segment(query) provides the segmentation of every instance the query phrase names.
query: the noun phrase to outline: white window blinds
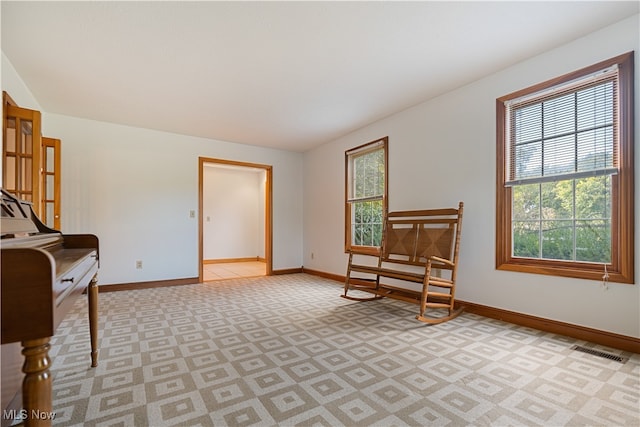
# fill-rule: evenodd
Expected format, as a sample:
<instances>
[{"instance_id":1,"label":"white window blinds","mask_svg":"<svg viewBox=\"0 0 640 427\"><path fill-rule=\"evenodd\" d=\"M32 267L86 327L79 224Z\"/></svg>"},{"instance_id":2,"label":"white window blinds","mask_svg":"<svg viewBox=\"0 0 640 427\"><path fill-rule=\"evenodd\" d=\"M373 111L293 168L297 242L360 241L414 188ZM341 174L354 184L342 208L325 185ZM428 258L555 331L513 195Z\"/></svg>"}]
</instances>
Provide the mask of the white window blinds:
<instances>
[{"instance_id":1,"label":"white window blinds","mask_svg":"<svg viewBox=\"0 0 640 427\"><path fill-rule=\"evenodd\" d=\"M507 102L506 107L508 142L505 146L506 150L507 171L505 185L509 186L579 178L589 176L616 174L618 166L618 110L617 65L585 78Z\"/></svg>"}]
</instances>

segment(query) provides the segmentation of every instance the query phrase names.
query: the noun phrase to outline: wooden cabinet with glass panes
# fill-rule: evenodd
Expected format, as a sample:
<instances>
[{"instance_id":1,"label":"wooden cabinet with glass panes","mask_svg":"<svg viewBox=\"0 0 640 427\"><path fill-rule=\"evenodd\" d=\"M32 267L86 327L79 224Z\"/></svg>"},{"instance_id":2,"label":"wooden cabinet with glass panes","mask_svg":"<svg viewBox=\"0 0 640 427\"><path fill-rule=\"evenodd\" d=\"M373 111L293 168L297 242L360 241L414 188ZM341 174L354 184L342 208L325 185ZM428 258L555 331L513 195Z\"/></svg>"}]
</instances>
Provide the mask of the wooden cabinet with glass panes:
<instances>
[{"instance_id":1,"label":"wooden cabinet with glass panes","mask_svg":"<svg viewBox=\"0 0 640 427\"><path fill-rule=\"evenodd\" d=\"M2 187L20 199L30 201L33 205L33 209L40 220L48 226L60 230L60 140L41 136L41 115L39 111L22 108L17 105L6 92L3 92L3 153L2 164L3 176Z\"/></svg>"}]
</instances>

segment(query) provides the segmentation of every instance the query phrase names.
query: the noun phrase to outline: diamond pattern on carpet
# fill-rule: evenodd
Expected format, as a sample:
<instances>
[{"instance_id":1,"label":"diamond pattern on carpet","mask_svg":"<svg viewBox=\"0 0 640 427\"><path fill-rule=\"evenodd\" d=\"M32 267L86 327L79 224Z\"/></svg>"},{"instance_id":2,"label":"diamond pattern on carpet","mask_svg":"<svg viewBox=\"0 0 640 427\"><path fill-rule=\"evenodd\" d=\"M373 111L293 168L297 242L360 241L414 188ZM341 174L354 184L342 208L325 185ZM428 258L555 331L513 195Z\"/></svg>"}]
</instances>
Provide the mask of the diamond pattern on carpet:
<instances>
[{"instance_id":1,"label":"diamond pattern on carpet","mask_svg":"<svg viewBox=\"0 0 640 427\"><path fill-rule=\"evenodd\" d=\"M86 301L81 299L60 326L51 345L55 425L92 426L325 426L524 425L528 426L591 425L639 426L640 422L640 354L623 353L629 359L625 364L570 350L574 344L597 348L591 344L466 313L440 326L423 325L415 321L416 306L393 300L354 302L340 298L341 284L301 273L163 288L100 293L100 355L98 368L90 368ZM620 354L616 349L598 349Z\"/></svg>"}]
</instances>

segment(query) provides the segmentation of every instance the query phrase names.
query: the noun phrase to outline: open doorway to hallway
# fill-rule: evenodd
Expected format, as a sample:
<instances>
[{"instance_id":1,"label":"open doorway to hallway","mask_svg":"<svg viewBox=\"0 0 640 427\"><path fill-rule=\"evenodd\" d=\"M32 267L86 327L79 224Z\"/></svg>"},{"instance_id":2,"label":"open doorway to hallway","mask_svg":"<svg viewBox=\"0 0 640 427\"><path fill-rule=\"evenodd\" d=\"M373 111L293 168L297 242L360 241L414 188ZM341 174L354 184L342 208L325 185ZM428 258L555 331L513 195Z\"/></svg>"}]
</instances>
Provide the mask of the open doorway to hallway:
<instances>
[{"instance_id":1,"label":"open doorway to hallway","mask_svg":"<svg viewBox=\"0 0 640 427\"><path fill-rule=\"evenodd\" d=\"M202 157L199 160L199 278L200 282L241 277L252 277L272 274L272 227L271 212L272 166Z\"/></svg>"},{"instance_id":2,"label":"open doorway to hallway","mask_svg":"<svg viewBox=\"0 0 640 427\"><path fill-rule=\"evenodd\" d=\"M205 259L203 270L203 282L246 277L256 277L266 275L266 262L263 260L241 261L226 262L222 261L218 262L211 262L207 263Z\"/></svg>"}]
</instances>

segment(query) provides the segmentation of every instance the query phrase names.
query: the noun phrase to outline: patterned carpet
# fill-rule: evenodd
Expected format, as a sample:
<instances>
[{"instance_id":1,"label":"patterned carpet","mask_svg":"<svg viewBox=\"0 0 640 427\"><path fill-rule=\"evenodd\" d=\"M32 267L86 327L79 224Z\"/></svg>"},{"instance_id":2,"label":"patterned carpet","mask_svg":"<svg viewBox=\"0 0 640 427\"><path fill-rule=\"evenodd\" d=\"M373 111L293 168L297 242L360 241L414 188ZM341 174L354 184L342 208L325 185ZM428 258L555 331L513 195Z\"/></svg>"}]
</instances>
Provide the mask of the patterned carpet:
<instances>
[{"instance_id":1,"label":"patterned carpet","mask_svg":"<svg viewBox=\"0 0 640 427\"><path fill-rule=\"evenodd\" d=\"M625 364L570 349L575 344L595 348L592 344L467 314L441 325L428 326L415 321L417 306L392 300L358 303L340 298L341 284L304 274L295 274L193 285L100 294L100 366L90 369L86 302L82 298L62 324L52 342L55 425L102 426L452 426L638 426L640 422L640 355L601 347L597 349L630 358Z\"/></svg>"}]
</instances>

